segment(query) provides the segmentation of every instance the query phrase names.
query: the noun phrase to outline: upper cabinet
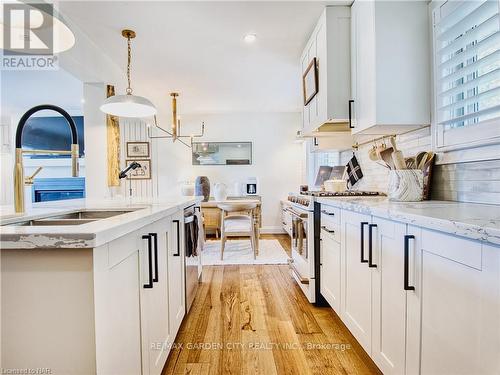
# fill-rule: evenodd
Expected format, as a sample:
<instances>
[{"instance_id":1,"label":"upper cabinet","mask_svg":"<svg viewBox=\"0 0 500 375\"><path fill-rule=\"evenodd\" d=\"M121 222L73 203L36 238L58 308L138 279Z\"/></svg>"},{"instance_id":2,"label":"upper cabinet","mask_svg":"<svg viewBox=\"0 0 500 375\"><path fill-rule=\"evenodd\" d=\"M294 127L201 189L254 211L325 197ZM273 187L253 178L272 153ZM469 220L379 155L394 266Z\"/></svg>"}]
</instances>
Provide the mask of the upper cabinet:
<instances>
[{"instance_id":1,"label":"upper cabinet","mask_svg":"<svg viewBox=\"0 0 500 375\"><path fill-rule=\"evenodd\" d=\"M396 2L392 1L355 1L351 8L351 62L352 120L352 134L395 134L430 124L430 116L431 112L429 15L427 2L419 1Z\"/></svg>"},{"instance_id":2,"label":"upper cabinet","mask_svg":"<svg viewBox=\"0 0 500 375\"><path fill-rule=\"evenodd\" d=\"M325 8L301 56L301 64L304 107L303 108L303 134L310 134L325 125L337 129L348 130L350 90L350 7L344 6L333 6Z\"/></svg>"}]
</instances>

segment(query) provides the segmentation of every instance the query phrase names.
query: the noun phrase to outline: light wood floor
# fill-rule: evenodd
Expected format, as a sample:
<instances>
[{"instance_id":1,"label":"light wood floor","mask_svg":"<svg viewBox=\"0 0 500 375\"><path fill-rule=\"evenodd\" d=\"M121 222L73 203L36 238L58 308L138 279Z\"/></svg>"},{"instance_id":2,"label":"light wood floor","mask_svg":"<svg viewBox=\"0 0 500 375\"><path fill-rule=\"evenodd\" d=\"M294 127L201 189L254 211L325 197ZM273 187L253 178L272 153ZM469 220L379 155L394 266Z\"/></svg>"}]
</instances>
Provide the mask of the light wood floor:
<instances>
[{"instance_id":1,"label":"light wood floor","mask_svg":"<svg viewBox=\"0 0 500 375\"><path fill-rule=\"evenodd\" d=\"M231 265L225 266L204 266L203 279L190 312L181 327L162 374L298 374L381 374L378 369L349 332L332 309L315 307L309 303L291 276L286 265ZM290 244L286 236L265 236L278 239L289 252Z\"/></svg>"}]
</instances>

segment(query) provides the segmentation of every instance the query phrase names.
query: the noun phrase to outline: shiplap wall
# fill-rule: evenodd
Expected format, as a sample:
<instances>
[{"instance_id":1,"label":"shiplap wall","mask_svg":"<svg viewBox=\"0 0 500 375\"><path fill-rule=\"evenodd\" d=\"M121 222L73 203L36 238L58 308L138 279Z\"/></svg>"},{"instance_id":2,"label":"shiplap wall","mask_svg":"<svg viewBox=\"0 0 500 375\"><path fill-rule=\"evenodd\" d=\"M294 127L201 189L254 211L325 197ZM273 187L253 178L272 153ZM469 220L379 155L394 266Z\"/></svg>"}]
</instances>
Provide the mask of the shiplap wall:
<instances>
[{"instance_id":1,"label":"shiplap wall","mask_svg":"<svg viewBox=\"0 0 500 375\"><path fill-rule=\"evenodd\" d=\"M437 165L434 166L433 184L431 192L432 199L494 204L500 205L500 158L496 160ZM369 159L368 152L373 145L362 145L356 153L357 158L363 171L364 177L355 187L360 190L387 191L388 170ZM413 156L420 151L431 150L431 142L430 129L428 128L396 137L397 144L405 156ZM351 151L341 152L341 163L346 164L352 155Z\"/></svg>"},{"instance_id":2,"label":"shiplap wall","mask_svg":"<svg viewBox=\"0 0 500 375\"><path fill-rule=\"evenodd\" d=\"M145 122L139 119L123 119L120 124L120 136L121 142L120 153L121 169L125 168L125 161L128 159L126 155L126 143L135 141L146 142L144 141L150 142L150 154L152 178L149 180L128 180L124 179L121 184L122 194L128 197L130 193L129 189L132 188L132 196L145 198L157 196L157 179L155 161L155 157L154 156L156 151L154 142L148 138L147 131L147 127Z\"/></svg>"}]
</instances>

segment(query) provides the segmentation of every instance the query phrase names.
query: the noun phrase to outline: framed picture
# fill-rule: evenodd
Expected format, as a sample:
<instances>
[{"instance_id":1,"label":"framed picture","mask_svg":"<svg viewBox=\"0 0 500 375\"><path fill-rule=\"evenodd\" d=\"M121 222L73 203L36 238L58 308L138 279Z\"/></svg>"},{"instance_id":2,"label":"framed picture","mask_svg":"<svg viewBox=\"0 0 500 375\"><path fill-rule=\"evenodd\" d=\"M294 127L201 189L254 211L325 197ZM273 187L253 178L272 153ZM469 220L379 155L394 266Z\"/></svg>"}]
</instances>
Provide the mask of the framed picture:
<instances>
[{"instance_id":1,"label":"framed picture","mask_svg":"<svg viewBox=\"0 0 500 375\"><path fill-rule=\"evenodd\" d=\"M127 179L132 180L146 180L151 179L151 160L149 159L127 159L126 162L126 167L128 167L132 162L136 162L140 164L142 166L141 167L134 169L136 170L131 170L128 174Z\"/></svg>"},{"instance_id":2,"label":"framed picture","mask_svg":"<svg viewBox=\"0 0 500 375\"><path fill-rule=\"evenodd\" d=\"M304 106L306 106L314 97L318 92L318 76L317 61L315 56L303 74L303 90Z\"/></svg>"},{"instance_id":3,"label":"framed picture","mask_svg":"<svg viewBox=\"0 0 500 375\"><path fill-rule=\"evenodd\" d=\"M132 158L150 158L149 142L128 142L126 143L127 153L127 157Z\"/></svg>"}]
</instances>

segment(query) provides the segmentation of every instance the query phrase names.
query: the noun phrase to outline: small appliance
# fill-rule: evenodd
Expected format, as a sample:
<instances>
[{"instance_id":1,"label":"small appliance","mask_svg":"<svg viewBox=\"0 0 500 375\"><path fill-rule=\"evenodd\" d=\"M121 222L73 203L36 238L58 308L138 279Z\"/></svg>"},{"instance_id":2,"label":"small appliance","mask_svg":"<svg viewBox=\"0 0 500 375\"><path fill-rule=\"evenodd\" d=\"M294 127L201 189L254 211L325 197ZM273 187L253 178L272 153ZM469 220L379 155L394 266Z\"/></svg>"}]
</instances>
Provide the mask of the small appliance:
<instances>
[{"instance_id":1,"label":"small appliance","mask_svg":"<svg viewBox=\"0 0 500 375\"><path fill-rule=\"evenodd\" d=\"M257 178L255 177L248 177L245 184L245 194L248 195L257 195L258 193L258 189Z\"/></svg>"}]
</instances>

